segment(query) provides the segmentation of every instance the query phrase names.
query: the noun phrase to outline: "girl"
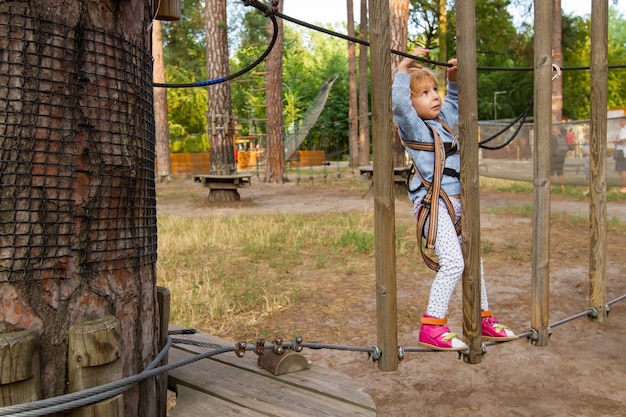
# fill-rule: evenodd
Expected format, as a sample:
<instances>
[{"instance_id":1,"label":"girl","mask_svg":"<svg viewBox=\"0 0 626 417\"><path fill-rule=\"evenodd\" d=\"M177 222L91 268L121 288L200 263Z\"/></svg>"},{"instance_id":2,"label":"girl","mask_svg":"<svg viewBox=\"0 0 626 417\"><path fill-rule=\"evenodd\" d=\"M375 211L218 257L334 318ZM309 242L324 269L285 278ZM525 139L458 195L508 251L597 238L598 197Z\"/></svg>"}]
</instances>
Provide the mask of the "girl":
<instances>
[{"instance_id":1,"label":"girl","mask_svg":"<svg viewBox=\"0 0 626 417\"><path fill-rule=\"evenodd\" d=\"M437 272L431 288L427 310L422 318L419 339L420 345L439 350L464 350L469 347L447 328L446 317L451 296L463 273L464 261L461 246L460 226L461 206L460 159L457 140L450 129L458 122L457 60L453 59L448 62L448 94L443 102L437 90L437 80L432 72L422 67L413 59L406 58L401 61L396 72L392 89L393 113L402 141L416 168L408 195L413 202L420 235L427 238L427 247L434 248L438 263L422 254L428 265ZM481 287L482 337L487 340L505 341L518 338L513 332L499 323L489 310L481 262ZM419 47L413 55L426 55L431 51Z\"/></svg>"}]
</instances>

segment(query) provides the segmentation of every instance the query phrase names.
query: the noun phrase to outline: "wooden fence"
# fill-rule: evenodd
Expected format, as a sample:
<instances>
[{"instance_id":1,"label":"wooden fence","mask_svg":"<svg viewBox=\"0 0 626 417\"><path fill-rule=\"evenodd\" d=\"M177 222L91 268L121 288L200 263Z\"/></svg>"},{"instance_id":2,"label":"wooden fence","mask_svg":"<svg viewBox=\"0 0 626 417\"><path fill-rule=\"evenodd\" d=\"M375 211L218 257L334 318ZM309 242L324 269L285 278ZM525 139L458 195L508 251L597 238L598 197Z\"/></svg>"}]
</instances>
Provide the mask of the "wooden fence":
<instances>
[{"instance_id":1,"label":"wooden fence","mask_svg":"<svg viewBox=\"0 0 626 417\"><path fill-rule=\"evenodd\" d=\"M202 153L170 153L171 169L171 173L174 175L210 174L210 152ZM322 165L325 159L325 152L322 150L315 150L311 151L299 151L287 162L289 167L296 167L299 163L299 167L316 166ZM254 150L250 151L239 151L237 157L237 166L239 171L243 171L250 170L257 167L257 164L264 166L264 150L259 151Z\"/></svg>"}]
</instances>

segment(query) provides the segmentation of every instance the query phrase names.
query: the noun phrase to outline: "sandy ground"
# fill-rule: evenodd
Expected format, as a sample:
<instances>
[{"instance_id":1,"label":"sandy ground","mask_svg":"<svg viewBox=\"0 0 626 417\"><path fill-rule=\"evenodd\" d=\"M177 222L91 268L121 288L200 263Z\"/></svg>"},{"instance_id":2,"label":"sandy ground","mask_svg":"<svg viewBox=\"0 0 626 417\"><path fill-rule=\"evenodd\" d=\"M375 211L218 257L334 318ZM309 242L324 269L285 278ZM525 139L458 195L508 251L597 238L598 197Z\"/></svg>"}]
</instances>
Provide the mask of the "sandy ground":
<instances>
[{"instance_id":1,"label":"sandy ground","mask_svg":"<svg viewBox=\"0 0 626 417\"><path fill-rule=\"evenodd\" d=\"M553 328L547 347L536 347L525 338L501 345L489 345L480 364L466 364L456 353L408 352L395 370L384 371L363 353L328 350L305 350L304 354L312 362L346 373L365 389L376 403L379 416L626 416L626 304L625 300L613 304L608 319L602 324L583 317ZM341 271L330 271L322 277L319 272L293 271L316 287L310 296L298 300L297 310L289 309L258 323L282 335L297 326L305 340L362 347L376 345L376 301L374 272L371 268L348 276ZM481 191L481 240L493 243L494 251L484 256L490 307L500 319L518 333L528 332L531 323L532 231L531 219L508 214L493 208L532 204L531 194ZM174 213L195 216L220 216L288 212L304 213L354 211L373 212L374 198L361 183L350 189L333 187L337 181L354 181L354 178L333 178L331 170L326 182L304 178L281 185L261 183L255 177L251 187L240 190L242 202L228 207L209 207L202 201L207 192L194 183L196 199L191 203L158 202L159 213ZM589 232L585 222L561 222L550 229L550 324L589 310ZM399 343L403 348L417 347L418 323L426 303L433 273L424 267L417 259L397 259ZM626 295L626 280L622 277L625 246L626 200L607 204L608 217L620 220L622 224L607 231L607 301ZM553 196L551 210L585 217L588 212L589 202ZM449 316L451 330L462 333L461 291L459 287L452 300ZM406 198L397 198L396 213L398 221L411 221L411 206ZM339 318L325 314L323 305L340 305L345 313ZM157 191L182 185L178 183L158 185ZM235 340L235 335L221 335ZM188 186L192 180L181 181Z\"/></svg>"}]
</instances>

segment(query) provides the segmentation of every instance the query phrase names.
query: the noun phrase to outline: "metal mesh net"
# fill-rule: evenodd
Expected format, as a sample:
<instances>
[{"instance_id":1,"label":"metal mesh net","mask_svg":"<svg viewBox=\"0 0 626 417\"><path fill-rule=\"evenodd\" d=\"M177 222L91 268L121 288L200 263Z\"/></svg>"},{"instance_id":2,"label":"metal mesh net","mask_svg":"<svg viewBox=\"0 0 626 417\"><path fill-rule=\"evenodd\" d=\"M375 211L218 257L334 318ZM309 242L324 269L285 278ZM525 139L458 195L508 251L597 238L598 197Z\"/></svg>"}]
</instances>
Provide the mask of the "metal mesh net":
<instances>
[{"instance_id":1,"label":"metal mesh net","mask_svg":"<svg viewBox=\"0 0 626 417\"><path fill-rule=\"evenodd\" d=\"M154 178L154 131L152 89L152 60L148 52L121 38L99 31L67 27L9 11L0 13L0 281L24 281L65 278L69 275L124 269L130 271L156 261L156 208Z\"/></svg>"}]
</instances>

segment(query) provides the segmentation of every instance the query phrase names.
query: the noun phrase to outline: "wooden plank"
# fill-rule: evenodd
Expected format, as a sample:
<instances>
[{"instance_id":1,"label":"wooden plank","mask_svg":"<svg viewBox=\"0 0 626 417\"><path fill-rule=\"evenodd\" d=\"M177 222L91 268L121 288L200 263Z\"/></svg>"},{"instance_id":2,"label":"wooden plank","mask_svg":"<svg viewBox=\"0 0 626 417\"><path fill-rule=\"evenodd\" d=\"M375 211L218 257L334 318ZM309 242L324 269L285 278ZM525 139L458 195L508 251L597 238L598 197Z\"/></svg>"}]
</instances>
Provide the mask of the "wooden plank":
<instances>
[{"instance_id":1,"label":"wooden plank","mask_svg":"<svg viewBox=\"0 0 626 417\"><path fill-rule=\"evenodd\" d=\"M182 385L178 385L176 405L169 413L169 417L205 417L211 415L253 417L266 415L244 407L239 407L229 402Z\"/></svg>"},{"instance_id":2,"label":"wooden plank","mask_svg":"<svg viewBox=\"0 0 626 417\"><path fill-rule=\"evenodd\" d=\"M376 416L375 410L357 405L307 389L283 382L279 377L269 379L267 370L262 373L248 371L209 359L203 359L190 365L174 369L169 372L169 379L177 386L182 385L235 404L237 408L242 407L275 416L314 416L325 415L342 416L346 415L355 416ZM170 361L175 362L193 356L193 354L174 347L170 352Z\"/></svg>"},{"instance_id":3,"label":"wooden plank","mask_svg":"<svg viewBox=\"0 0 626 417\"><path fill-rule=\"evenodd\" d=\"M218 361L245 370L263 374L268 378L274 378L286 383L305 388L332 397L341 398L346 401L374 410L376 406L374 402L368 394L350 378L345 374L323 367L312 364L309 370L276 376L258 366L256 354L248 351L243 359L238 357L232 352L214 356L210 360ZM234 345L234 343L205 333L198 333L193 335L177 335L176 338L193 340L215 345L226 346ZM205 347L189 345L179 345L177 349L183 349L195 353L203 353L211 350ZM170 329L181 329L177 326L170 325ZM302 353L306 356L306 348Z\"/></svg>"},{"instance_id":4,"label":"wooden plank","mask_svg":"<svg viewBox=\"0 0 626 417\"><path fill-rule=\"evenodd\" d=\"M231 175L194 175L194 182L202 183L203 186L210 189L235 189L250 186L250 180L253 174L235 174Z\"/></svg>"}]
</instances>

